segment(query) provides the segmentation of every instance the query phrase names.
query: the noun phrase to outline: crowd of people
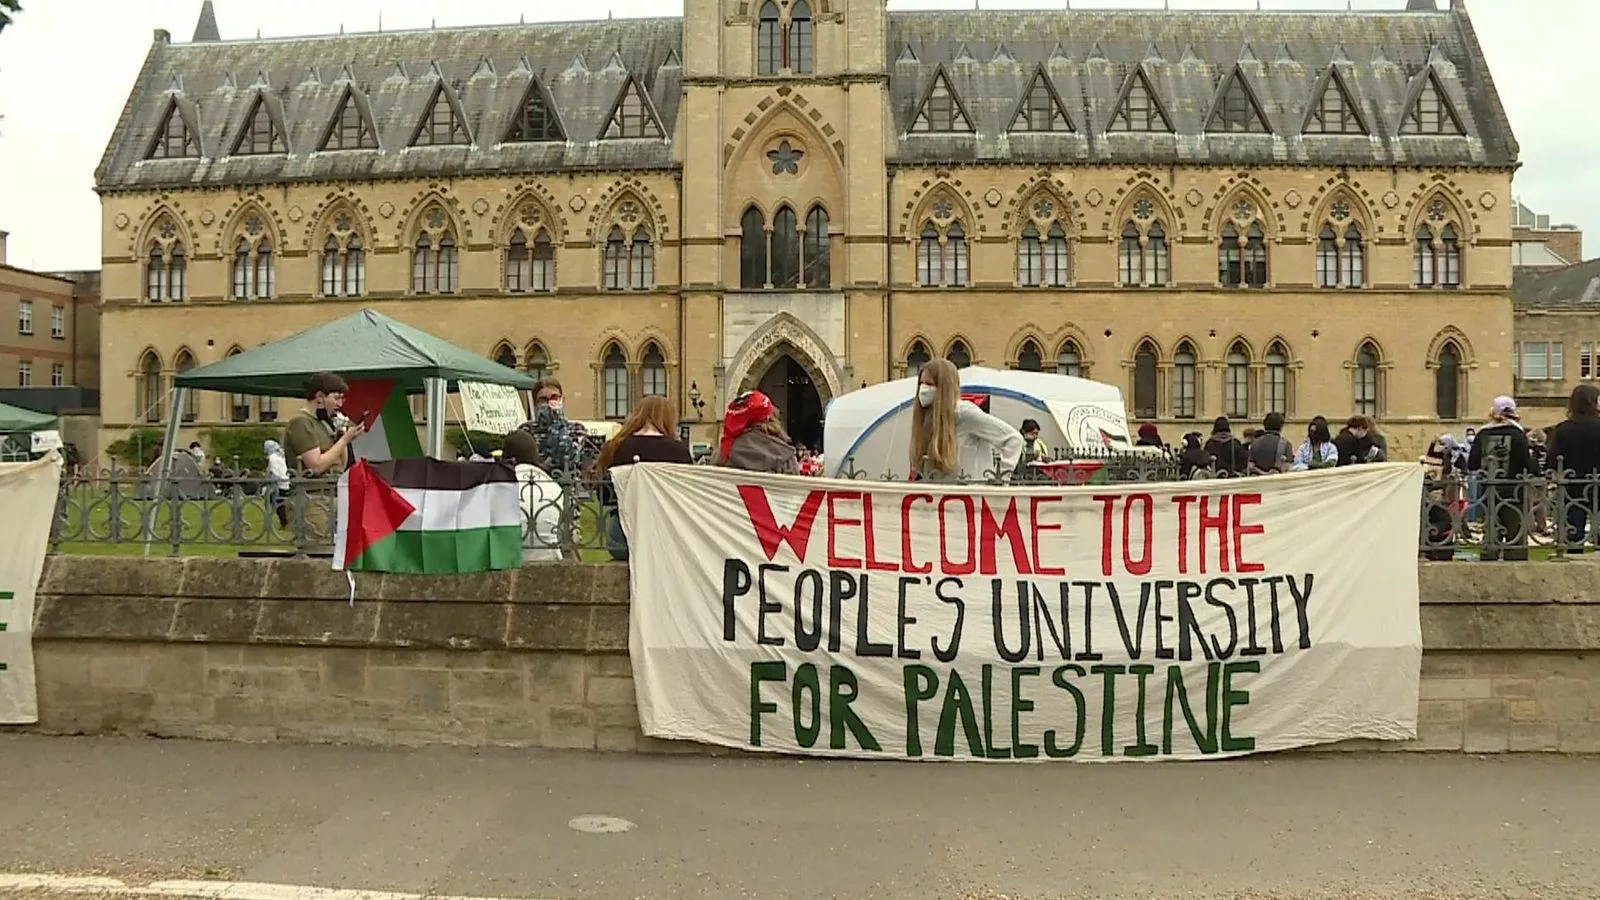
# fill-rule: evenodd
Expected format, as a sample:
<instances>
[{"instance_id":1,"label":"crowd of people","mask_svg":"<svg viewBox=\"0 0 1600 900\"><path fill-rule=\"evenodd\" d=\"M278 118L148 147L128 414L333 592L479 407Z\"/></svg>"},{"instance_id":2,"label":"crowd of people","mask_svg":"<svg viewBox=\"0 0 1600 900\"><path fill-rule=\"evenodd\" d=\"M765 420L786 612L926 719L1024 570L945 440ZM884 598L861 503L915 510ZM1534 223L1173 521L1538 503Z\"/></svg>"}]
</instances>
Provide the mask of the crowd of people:
<instances>
[{"instance_id":1,"label":"crowd of people","mask_svg":"<svg viewBox=\"0 0 1600 900\"><path fill-rule=\"evenodd\" d=\"M1313 470L1389 461L1388 442L1370 417L1355 414L1347 419L1336 436L1325 416L1314 417L1308 424L1304 438L1296 442L1282 433L1286 420L1280 413L1269 413L1260 428L1246 427L1237 436L1228 417L1217 417L1208 436L1196 430L1185 433L1176 447L1164 441L1157 426L1150 422L1139 426L1136 446L1158 448L1177 462L1185 479L1210 474L1225 477Z\"/></svg>"}]
</instances>

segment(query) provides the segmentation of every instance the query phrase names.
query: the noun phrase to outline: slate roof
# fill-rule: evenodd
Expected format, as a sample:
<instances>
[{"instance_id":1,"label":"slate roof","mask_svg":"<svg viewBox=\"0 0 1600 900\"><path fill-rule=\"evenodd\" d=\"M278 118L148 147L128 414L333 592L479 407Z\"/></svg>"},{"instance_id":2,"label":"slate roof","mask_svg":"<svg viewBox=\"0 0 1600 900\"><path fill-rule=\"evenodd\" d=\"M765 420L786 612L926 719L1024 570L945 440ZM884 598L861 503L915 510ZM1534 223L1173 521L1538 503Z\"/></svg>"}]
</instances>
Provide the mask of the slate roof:
<instances>
[{"instance_id":1,"label":"slate roof","mask_svg":"<svg viewBox=\"0 0 1600 900\"><path fill-rule=\"evenodd\" d=\"M1514 277L1512 293L1515 307L1522 309L1535 309L1600 310L1600 259L1595 259L1552 271L1541 272L1519 271Z\"/></svg>"},{"instance_id":2,"label":"slate roof","mask_svg":"<svg viewBox=\"0 0 1600 900\"><path fill-rule=\"evenodd\" d=\"M885 56L899 162L966 164L979 162L1472 167L1514 167L1519 149L1465 11L1412 11L1343 13L1078 11L889 12ZM673 166L671 148L681 91L682 19L634 19L232 41L211 40L214 22L203 18L194 44L154 43L96 175L99 190L494 173ZM1371 135L1302 135L1309 111L1336 68ZM558 113L566 142L500 143L533 78L540 81ZM628 79L642 83L666 139L598 140ZM1271 130L1271 134L1205 133L1224 82L1238 72ZM1108 133L1108 124L1137 72L1147 79L1175 133ZM408 147L441 80L470 130L471 146ZM1072 132L1008 133L1027 88L1041 70L1066 111ZM1430 78L1436 81L1466 136L1400 135L1402 119ZM378 133L379 150L316 151L349 88ZM932 134L909 129L941 70L956 94L973 134ZM287 136L288 155L230 155L257 96ZM152 141L170 107L199 133L201 159L147 160Z\"/></svg>"}]
</instances>

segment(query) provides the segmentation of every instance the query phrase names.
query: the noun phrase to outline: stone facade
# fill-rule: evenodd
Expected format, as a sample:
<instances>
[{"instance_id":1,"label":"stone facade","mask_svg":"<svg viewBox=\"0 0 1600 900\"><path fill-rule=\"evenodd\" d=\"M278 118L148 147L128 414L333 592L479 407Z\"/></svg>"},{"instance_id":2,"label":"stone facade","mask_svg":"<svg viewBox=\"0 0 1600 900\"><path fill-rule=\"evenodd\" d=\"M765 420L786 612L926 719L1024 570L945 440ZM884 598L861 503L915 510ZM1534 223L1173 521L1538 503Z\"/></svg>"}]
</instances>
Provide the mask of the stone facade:
<instances>
[{"instance_id":1,"label":"stone facade","mask_svg":"<svg viewBox=\"0 0 1600 900\"><path fill-rule=\"evenodd\" d=\"M107 430L159 420L171 375L369 305L481 353L562 378L575 417L615 418L644 392L667 392L700 437L711 437L728 397L759 384L772 389L796 434L817 435L822 407L839 391L900 376L925 355L1077 373L1125 388L1130 415L1164 422L1169 438L1221 414L1257 420L1273 407L1298 420L1367 410L1382 420L1395 452L1412 452L1444 422L1477 421L1493 396L1511 390L1511 179L1518 153L1465 11L1305 16L1126 13L887 13L881 0L828 0L758 7L744 0L685 0L684 18L252 41L174 43L160 31L97 176L103 202ZM228 397L201 397L198 422L235 419ZM1258 252L1265 261L1235 288L1227 259ZM1334 272L1348 250L1360 268ZM1322 123L1337 106L1345 124Z\"/></svg>"},{"instance_id":2,"label":"stone facade","mask_svg":"<svg viewBox=\"0 0 1600 900\"><path fill-rule=\"evenodd\" d=\"M360 576L356 605L346 603L344 578L316 560L162 559L52 556L41 584L35 634L42 733L123 734L257 741L531 746L657 752L726 752L643 737L638 726L628 648L628 570L621 566L548 566L471 577ZM1592 597L1593 564L1422 564L1423 660L1418 740L1401 743L1351 742L1323 749L1600 752L1600 605Z\"/></svg>"}]
</instances>

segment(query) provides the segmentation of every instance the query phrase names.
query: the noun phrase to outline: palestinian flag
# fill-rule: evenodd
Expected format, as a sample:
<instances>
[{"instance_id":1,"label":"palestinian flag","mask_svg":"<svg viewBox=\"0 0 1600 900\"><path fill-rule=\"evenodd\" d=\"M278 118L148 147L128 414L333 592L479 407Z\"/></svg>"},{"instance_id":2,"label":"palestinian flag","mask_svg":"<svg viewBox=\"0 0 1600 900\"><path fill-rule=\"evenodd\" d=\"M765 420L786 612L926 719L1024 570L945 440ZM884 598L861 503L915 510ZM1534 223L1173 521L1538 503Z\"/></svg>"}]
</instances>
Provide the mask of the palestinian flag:
<instances>
[{"instance_id":1,"label":"palestinian flag","mask_svg":"<svg viewBox=\"0 0 1600 900\"><path fill-rule=\"evenodd\" d=\"M374 463L362 459L340 478L337 494L337 523L333 559L334 570L448 574L519 568L522 561L522 514L518 482L511 466L498 463L449 462L420 458Z\"/></svg>"},{"instance_id":2,"label":"palestinian flag","mask_svg":"<svg viewBox=\"0 0 1600 900\"><path fill-rule=\"evenodd\" d=\"M355 458L378 462L390 460L419 458L423 455L416 426L405 393L398 389L395 380L350 381L343 408L345 415L353 421L362 421L368 431L352 443Z\"/></svg>"}]
</instances>

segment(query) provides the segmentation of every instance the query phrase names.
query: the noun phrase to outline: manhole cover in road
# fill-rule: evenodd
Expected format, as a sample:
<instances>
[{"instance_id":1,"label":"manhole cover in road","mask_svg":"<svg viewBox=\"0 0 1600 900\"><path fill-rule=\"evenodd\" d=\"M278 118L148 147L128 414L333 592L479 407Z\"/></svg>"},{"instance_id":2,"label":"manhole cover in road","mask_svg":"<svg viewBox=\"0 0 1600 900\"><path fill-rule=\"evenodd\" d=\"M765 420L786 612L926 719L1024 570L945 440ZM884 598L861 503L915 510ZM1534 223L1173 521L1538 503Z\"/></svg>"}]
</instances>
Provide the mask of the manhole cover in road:
<instances>
[{"instance_id":1,"label":"manhole cover in road","mask_svg":"<svg viewBox=\"0 0 1600 900\"><path fill-rule=\"evenodd\" d=\"M594 834L611 834L627 832L635 828L635 823L622 818L602 815L584 815L573 818L567 823L569 828L579 832Z\"/></svg>"}]
</instances>

